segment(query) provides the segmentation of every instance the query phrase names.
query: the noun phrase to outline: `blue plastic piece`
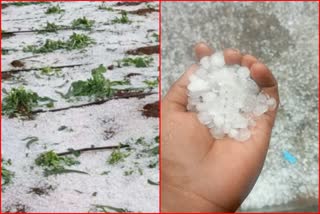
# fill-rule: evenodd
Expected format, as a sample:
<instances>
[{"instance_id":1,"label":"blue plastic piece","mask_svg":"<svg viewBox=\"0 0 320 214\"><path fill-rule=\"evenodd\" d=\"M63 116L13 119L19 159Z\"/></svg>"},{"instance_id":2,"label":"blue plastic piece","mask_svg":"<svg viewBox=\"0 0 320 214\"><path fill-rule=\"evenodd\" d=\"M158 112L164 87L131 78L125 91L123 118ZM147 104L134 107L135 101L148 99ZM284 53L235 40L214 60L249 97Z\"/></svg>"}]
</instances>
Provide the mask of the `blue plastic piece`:
<instances>
[{"instance_id":1,"label":"blue plastic piece","mask_svg":"<svg viewBox=\"0 0 320 214\"><path fill-rule=\"evenodd\" d=\"M290 164L294 164L298 161L297 160L292 154L287 151L283 151L283 155L284 159L286 159Z\"/></svg>"}]
</instances>

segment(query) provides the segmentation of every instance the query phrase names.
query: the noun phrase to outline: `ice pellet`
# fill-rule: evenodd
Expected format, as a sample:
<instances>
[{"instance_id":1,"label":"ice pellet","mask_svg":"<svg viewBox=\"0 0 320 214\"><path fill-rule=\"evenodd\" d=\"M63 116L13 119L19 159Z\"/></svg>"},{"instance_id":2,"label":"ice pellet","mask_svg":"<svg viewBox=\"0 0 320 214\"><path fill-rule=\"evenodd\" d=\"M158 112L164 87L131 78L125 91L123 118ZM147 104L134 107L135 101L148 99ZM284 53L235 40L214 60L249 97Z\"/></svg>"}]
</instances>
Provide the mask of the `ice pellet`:
<instances>
[{"instance_id":1,"label":"ice pellet","mask_svg":"<svg viewBox=\"0 0 320 214\"><path fill-rule=\"evenodd\" d=\"M227 135L228 136L239 141L245 141L249 139L251 135L250 129L256 125L255 120L260 116L269 110L273 110L277 104L275 99L269 96L259 89L255 81L250 78L250 70L246 67L235 65L226 65L225 62L223 52L218 52L210 56L207 56L201 59L199 69L192 74L189 79L188 91L188 110L197 112L199 121L210 129L210 132L215 139L220 139Z\"/></svg>"}]
</instances>

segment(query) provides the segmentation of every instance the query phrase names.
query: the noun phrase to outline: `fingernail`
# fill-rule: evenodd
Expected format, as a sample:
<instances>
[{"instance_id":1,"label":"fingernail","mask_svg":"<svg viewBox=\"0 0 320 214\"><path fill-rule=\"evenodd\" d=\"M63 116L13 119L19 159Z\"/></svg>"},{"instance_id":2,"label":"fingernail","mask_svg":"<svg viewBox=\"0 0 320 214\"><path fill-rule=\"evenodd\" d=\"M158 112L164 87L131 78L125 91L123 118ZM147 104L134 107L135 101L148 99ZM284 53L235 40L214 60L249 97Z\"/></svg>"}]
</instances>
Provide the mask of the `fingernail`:
<instances>
[{"instance_id":1,"label":"fingernail","mask_svg":"<svg viewBox=\"0 0 320 214\"><path fill-rule=\"evenodd\" d=\"M206 46L206 43L204 42L199 42L195 44L194 47L195 48L197 48L201 46Z\"/></svg>"},{"instance_id":2,"label":"fingernail","mask_svg":"<svg viewBox=\"0 0 320 214\"><path fill-rule=\"evenodd\" d=\"M240 53L240 50L239 49L231 48L230 49L238 53Z\"/></svg>"}]
</instances>

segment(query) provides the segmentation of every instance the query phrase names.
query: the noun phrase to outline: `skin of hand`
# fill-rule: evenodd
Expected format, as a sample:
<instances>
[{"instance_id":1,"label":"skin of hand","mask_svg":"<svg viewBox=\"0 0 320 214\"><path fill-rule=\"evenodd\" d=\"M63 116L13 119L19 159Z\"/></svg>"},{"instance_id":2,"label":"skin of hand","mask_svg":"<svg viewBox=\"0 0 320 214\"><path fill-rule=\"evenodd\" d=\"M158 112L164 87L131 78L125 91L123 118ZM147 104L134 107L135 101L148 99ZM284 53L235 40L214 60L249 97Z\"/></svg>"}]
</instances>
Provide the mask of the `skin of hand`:
<instances>
[{"instance_id":1,"label":"skin of hand","mask_svg":"<svg viewBox=\"0 0 320 214\"><path fill-rule=\"evenodd\" d=\"M258 118L255 127L251 129L251 138L243 143L227 137L219 140L212 137L208 128L200 123L195 113L186 111L187 101L187 86L189 82L189 77L199 66L194 64L174 83L162 101L161 107L162 127L161 166L161 212L232 212L236 211L253 187L262 169L267 152L277 110L270 110ZM251 55L243 55L235 49L225 49L224 54L226 64L238 64L249 67L251 77L263 91L276 99L278 107L279 99L277 81L267 67ZM195 45L195 52L198 60L213 53L213 50L203 43Z\"/></svg>"}]
</instances>

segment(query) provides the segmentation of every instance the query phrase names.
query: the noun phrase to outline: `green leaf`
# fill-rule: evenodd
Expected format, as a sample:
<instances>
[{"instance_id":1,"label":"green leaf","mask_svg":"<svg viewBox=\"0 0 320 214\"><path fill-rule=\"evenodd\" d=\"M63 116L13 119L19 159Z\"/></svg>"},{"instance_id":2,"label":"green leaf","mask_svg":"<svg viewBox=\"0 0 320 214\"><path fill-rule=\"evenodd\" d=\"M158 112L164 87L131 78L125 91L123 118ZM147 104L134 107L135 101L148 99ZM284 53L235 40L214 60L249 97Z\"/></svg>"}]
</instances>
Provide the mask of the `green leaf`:
<instances>
[{"instance_id":1,"label":"green leaf","mask_svg":"<svg viewBox=\"0 0 320 214\"><path fill-rule=\"evenodd\" d=\"M98 6L98 9L101 10L113 11L113 8L111 7L106 6L103 2L102 4Z\"/></svg>"},{"instance_id":2,"label":"green leaf","mask_svg":"<svg viewBox=\"0 0 320 214\"><path fill-rule=\"evenodd\" d=\"M133 65L138 68L147 67L149 67L153 61L153 58L148 56L144 56L146 57L138 57L132 58L134 57L129 57L125 58L120 61L120 65L125 66L131 66Z\"/></svg>"},{"instance_id":3,"label":"green leaf","mask_svg":"<svg viewBox=\"0 0 320 214\"><path fill-rule=\"evenodd\" d=\"M106 72L107 70L105 66L102 65L104 64L100 64L99 67L96 68L92 70L92 76L99 75Z\"/></svg>"},{"instance_id":4,"label":"green leaf","mask_svg":"<svg viewBox=\"0 0 320 214\"><path fill-rule=\"evenodd\" d=\"M149 150L146 151L152 155L158 155L159 153L159 146L156 146L154 147Z\"/></svg>"},{"instance_id":5,"label":"green leaf","mask_svg":"<svg viewBox=\"0 0 320 214\"><path fill-rule=\"evenodd\" d=\"M80 18L73 20L72 24L72 28L77 29L82 29L86 30L91 29L91 28L95 22L94 20L88 20L85 16L82 18Z\"/></svg>"},{"instance_id":6,"label":"green leaf","mask_svg":"<svg viewBox=\"0 0 320 214\"><path fill-rule=\"evenodd\" d=\"M53 99L46 97L41 97L36 93L32 91L26 91L22 86L18 88L12 88L10 91L3 100L2 112L4 115L8 115L10 117L14 117L19 115L24 116L31 117L31 111L32 111L34 107L41 106L40 102L44 102L44 105L54 101Z\"/></svg>"},{"instance_id":7,"label":"green leaf","mask_svg":"<svg viewBox=\"0 0 320 214\"><path fill-rule=\"evenodd\" d=\"M144 80L143 82L148 85L149 88L154 88L158 86L158 80L156 79L154 80Z\"/></svg>"},{"instance_id":8,"label":"green leaf","mask_svg":"<svg viewBox=\"0 0 320 214\"><path fill-rule=\"evenodd\" d=\"M80 171L74 170L65 169L64 165L65 166L70 166L78 164L80 164L80 162L71 157L66 157L58 156L55 152L51 150L52 151L45 152L39 155L35 160L35 164L44 168L44 173L46 176L54 174L57 174L66 173L72 172L85 173Z\"/></svg>"},{"instance_id":9,"label":"green leaf","mask_svg":"<svg viewBox=\"0 0 320 214\"><path fill-rule=\"evenodd\" d=\"M39 33L52 32L56 32L63 27L58 25L57 25L54 23L47 22L45 27L37 32Z\"/></svg>"},{"instance_id":10,"label":"green leaf","mask_svg":"<svg viewBox=\"0 0 320 214\"><path fill-rule=\"evenodd\" d=\"M113 24L119 23L120 24L128 24L132 23L131 19L130 21L127 15L127 12L125 11L121 11L121 17L117 17L111 21Z\"/></svg>"},{"instance_id":11,"label":"green leaf","mask_svg":"<svg viewBox=\"0 0 320 214\"><path fill-rule=\"evenodd\" d=\"M111 172L109 171L105 171L100 174L102 175L107 175Z\"/></svg>"},{"instance_id":12,"label":"green leaf","mask_svg":"<svg viewBox=\"0 0 320 214\"><path fill-rule=\"evenodd\" d=\"M2 92L7 95L8 93L8 91L4 88L2 88Z\"/></svg>"},{"instance_id":13,"label":"green leaf","mask_svg":"<svg viewBox=\"0 0 320 214\"><path fill-rule=\"evenodd\" d=\"M31 144L35 143L35 142L39 141L39 138L35 136L32 136L22 139L23 141L28 140L26 144L26 146L29 150Z\"/></svg>"},{"instance_id":14,"label":"green leaf","mask_svg":"<svg viewBox=\"0 0 320 214\"><path fill-rule=\"evenodd\" d=\"M149 179L146 181L151 185L159 185L159 182L155 182Z\"/></svg>"},{"instance_id":15,"label":"green leaf","mask_svg":"<svg viewBox=\"0 0 320 214\"><path fill-rule=\"evenodd\" d=\"M2 177L2 191L4 191L4 187L10 184L11 182L12 184L12 179L14 176L15 175L14 172L11 171L6 168L6 166L11 165L11 161L10 159L6 161L7 160L2 159L1 175Z\"/></svg>"},{"instance_id":16,"label":"green leaf","mask_svg":"<svg viewBox=\"0 0 320 214\"><path fill-rule=\"evenodd\" d=\"M55 51L61 49L71 50L80 49L84 48L90 45L95 43L93 39L88 36L84 34L80 34L74 33L69 37L69 39L65 41L59 40L54 41L56 40L47 39L43 45L38 46L34 45L30 45L23 48L24 53L25 52L42 53L47 53Z\"/></svg>"},{"instance_id":17,"label":"green leaf","mask_svg":"<svg viewBox=\"0 0 320 214\"><path fill-rule=\"evenodd\" d=\"M97 98L110 97L114 94L116 90L113 86L121 85L125 85L129 84L129 80L119 81L109 81L111 80L105 78L102 74L106 72L106 68L102 65L99 66L99 67L92 70L91 74L91 78L87 79L86 81L82 80L76 81L72 83L70 88L69 88L68 92L65 96L69 97L72 96L86 96L93 97Z\"/></svg>"},{"instance_id":18,"label":"green leaf","mask_svg":"<svg viewBox=\"0 0 320 214\"><path fill-rule=\"evenodd\" d=\"M109 158L107 161L108 163L114 165L112 164L116 164L120 162L124 161L124 159L130 155L129 153L127 154L123 152L120 151L120 148L116 149L114 149Z\"/></svg>"},{"instance_id":19,"label":"green leaf","mask_svg":"<svg viewBox=\"0 0 320 214\"><path fill-rule=\"evenodd\" d=\"M59 14L65 12L65 10L61 9L59 5L54 6L48 7L45 13L48 14Z\"/></svg>"}]
</instances>

